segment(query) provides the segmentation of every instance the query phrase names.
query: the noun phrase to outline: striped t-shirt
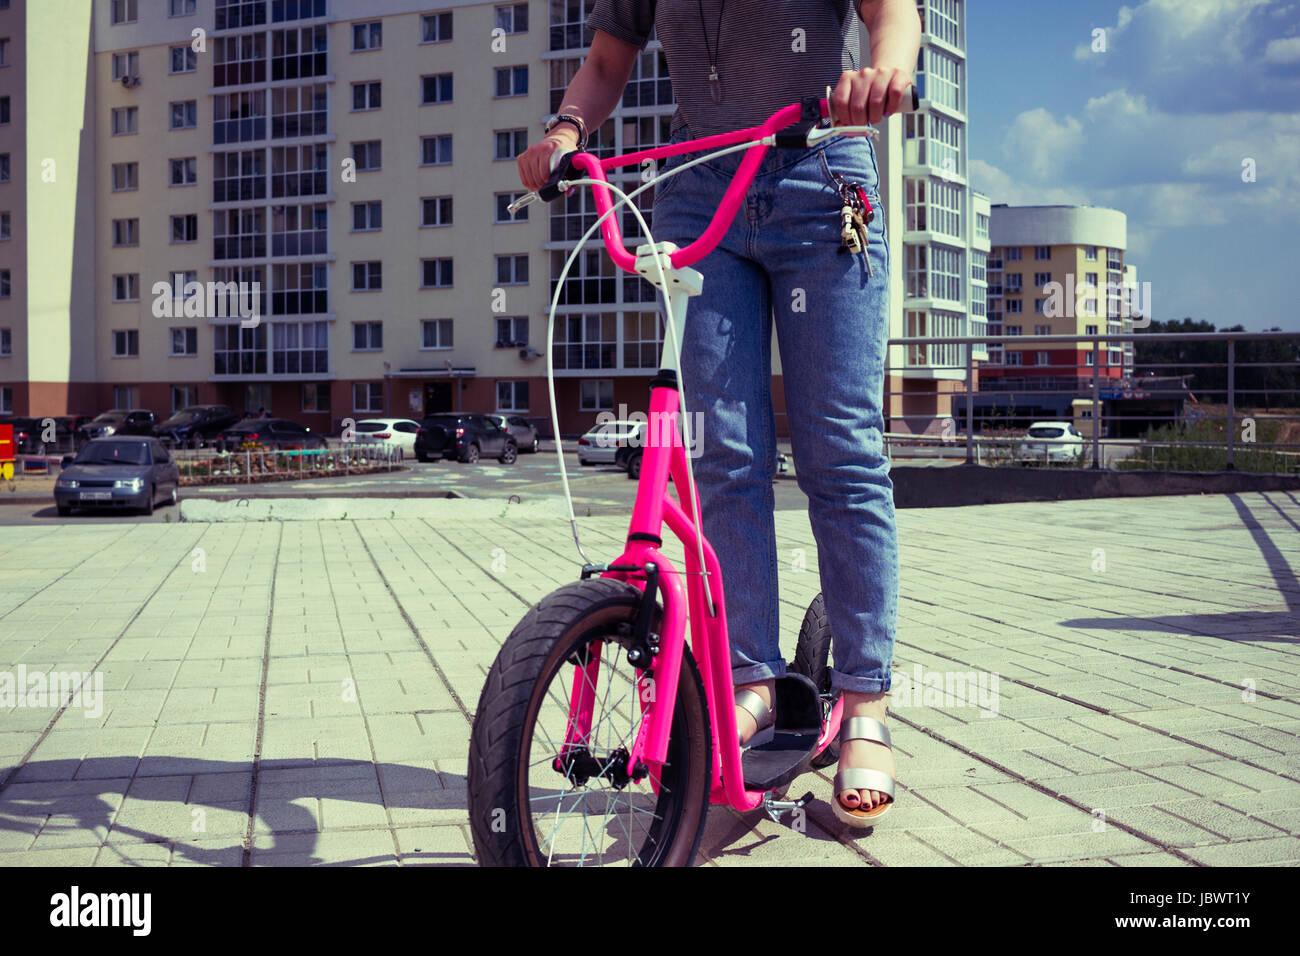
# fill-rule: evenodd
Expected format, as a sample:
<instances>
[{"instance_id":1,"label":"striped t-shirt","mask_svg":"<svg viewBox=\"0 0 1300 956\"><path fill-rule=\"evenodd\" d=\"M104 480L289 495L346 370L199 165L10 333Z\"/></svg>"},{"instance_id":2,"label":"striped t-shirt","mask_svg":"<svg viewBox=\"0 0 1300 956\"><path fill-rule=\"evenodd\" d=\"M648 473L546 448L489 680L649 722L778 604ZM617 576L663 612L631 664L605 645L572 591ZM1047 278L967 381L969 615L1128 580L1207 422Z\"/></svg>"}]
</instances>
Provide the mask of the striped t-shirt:
<instances>
[{"instance_id":1,"label":"striped t-shirt","mask_svg":"<svg viewBox=\"0 0 1300 956\"><path fill-rule=\"evenodd\" d=\"M755 126L780 108L835 86L844 70L858 69L859 19L851 0L596 0L587 26L643 48L653 29L664 50L678 108L672 120L673 131L685 123L696 137ZM722 101L716 103L709 77L711 58L717 68Z\"/></svg>"}]
</instances>

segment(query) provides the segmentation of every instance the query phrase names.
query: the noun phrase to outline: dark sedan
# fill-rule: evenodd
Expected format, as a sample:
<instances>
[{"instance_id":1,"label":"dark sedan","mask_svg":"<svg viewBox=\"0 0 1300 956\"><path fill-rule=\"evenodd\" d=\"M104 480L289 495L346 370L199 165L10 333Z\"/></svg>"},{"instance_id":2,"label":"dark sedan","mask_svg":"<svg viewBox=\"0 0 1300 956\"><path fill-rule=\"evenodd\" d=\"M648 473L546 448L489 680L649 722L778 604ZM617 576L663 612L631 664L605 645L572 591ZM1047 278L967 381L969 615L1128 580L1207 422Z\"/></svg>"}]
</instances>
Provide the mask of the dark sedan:
<instances>
[{"instance_id":1,"label":"dark sedan","mask_svg":"<svg viewBox=\"0 0 1300 956\"><path fill-rule=\"evenodd\" d=\"M515 439L499 424L488 415L448 413L426 417L416 435L415 450L417 460L424 463L432 459L456 458L463 462L474 463L484 456L492 456L504 464L513 464L517 459L518 445Z\"/></svg>"},{"instance_id":2,"label":"dark sedan","mask_svg":"<svg viewBox=\"0 0 1300 956\"><path fill-rule=\"evenodd\" d=\"M155 438L111 437L89 441L74 458L68 455L53 490L58 514L66 516L75 508L137 509L151 515L156 503L177 501L179 482L178 468L165 447Z\"/></svg>"},{"instance_id":3,"label":"dark sedan","mask_svg":"<svg viewBox=\"0 0 1300 956\"><path fill-rule=\"evenodd\" d=\"M228 405L196 405L184 408L174 413L170 418L154 427L153 434L171 447L194 448L201 447L213 441L225 430L239 422L239 415Z\"/></svg>"},{"instance_id":4,"label":"dark sedan","mask_svg":"<svg viewBox=\"0 0 1300 956\"><path fill-rule=\"evenodd\" d=\"M139 409L132 410L115 409L102 413L79 428L79 437L84 440L127 435L150 436L156 421L154 414L150 411Z\"/></svg>"},{"instance_id":5,"label":"dark sedan","mask_svg":"<svg viewBox=\"0 0 1300 956\"><path fill-rule=\"evenodd\" d=\"M237 451L247 448L256 450L265 449L281 450L322 449L327 447L326 439L320 435L311 433L309 428L285 419L270 418L266 419L246 419L221 432L217 444L222 451Z\"/></svg>"}]
</instances>

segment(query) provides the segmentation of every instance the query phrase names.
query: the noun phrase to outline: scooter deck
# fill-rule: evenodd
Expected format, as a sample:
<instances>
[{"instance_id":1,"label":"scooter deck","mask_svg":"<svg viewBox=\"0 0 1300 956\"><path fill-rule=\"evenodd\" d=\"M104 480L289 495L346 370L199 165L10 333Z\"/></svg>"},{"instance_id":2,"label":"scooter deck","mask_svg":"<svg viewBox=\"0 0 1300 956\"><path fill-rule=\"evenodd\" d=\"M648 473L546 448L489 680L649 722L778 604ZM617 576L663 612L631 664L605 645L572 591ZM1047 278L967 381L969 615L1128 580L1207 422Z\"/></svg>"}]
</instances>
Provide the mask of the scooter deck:
<instances>
[{"instance_id":1,"label":"scooter deck","mask_svg":"<svg viewBox=\"0 0 1300 956\"><path fill-rule=\"evenodd\" d=\"M788 783L809 769L821 733L822 709L817 689L807 677L792 672L776 681L775 707L776 723L774 739L767 744L744 751L741 760L745 787L750 790L773 790Z\"/></svg>"}]
</instances>

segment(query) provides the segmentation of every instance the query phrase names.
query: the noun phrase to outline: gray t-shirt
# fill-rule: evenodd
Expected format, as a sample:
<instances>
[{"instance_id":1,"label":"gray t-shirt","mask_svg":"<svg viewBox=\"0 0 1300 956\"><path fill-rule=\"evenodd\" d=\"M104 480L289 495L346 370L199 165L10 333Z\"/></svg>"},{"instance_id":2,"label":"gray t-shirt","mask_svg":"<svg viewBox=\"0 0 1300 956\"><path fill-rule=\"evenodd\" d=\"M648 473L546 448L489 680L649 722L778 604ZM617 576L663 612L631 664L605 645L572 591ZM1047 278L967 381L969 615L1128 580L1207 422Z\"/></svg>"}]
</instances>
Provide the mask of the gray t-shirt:
<instances>
[{"instance_id":1,"label":"gray t-shirt","mask_svg":"<svg viewBox=\"0 0 1300 956\"><path fill-rule=\"evenodd\" d=\"M672 130L687 124L696 137L756 126L778 109L810 95L822 95L826 86L835 86L844 70L858 69L859 19L851 0L596 0L587 26L643 48L653 29L665 52L678 109L673 118ZM716 64L722 101L715 103L710 78L710 61Z\"/></svg>"}]
</instances>

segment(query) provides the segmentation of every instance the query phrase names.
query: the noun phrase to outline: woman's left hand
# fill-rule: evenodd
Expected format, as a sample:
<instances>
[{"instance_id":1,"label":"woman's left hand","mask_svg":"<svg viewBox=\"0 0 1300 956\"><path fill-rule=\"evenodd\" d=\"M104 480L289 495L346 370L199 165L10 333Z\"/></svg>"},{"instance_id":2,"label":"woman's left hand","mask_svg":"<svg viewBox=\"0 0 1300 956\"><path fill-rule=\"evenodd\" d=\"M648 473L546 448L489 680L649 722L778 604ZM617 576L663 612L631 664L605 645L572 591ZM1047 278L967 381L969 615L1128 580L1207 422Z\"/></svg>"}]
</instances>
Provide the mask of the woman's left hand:
<instances>
[{"instance_id":1,"label":"woman's left hand","mask_svg":"<svg viewBox=\"0 0 1300 956\"><path fill-rule=\"evenodd\" d=\"M860 126L879 123L887 116L898 111L909 86L914 83L911 71L898 68L880 67L868 67L856 71L850 70L843 73L831 96L832 109L838 125Z\"/></svg>"}]
</instances>

